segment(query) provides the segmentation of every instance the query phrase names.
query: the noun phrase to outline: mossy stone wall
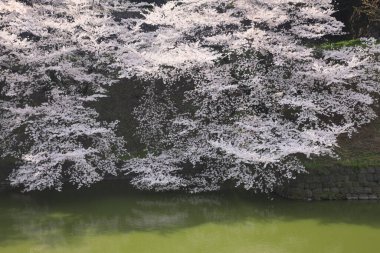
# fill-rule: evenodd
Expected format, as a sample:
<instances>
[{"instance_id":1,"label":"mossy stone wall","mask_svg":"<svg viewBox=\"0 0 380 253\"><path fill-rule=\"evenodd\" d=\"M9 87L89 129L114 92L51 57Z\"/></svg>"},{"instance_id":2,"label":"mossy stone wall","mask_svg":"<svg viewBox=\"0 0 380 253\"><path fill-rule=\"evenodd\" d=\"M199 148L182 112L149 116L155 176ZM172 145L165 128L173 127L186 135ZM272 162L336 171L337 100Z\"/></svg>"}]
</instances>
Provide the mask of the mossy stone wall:
<instances>
[{"instance_id":1,"label":"mossy stone wall","mask_svg":"<svg viewBox=\"0 0 380 253\"><path fill-rule=\"evenodd\" d=\"M351 168L327 168L323 169L317 169L311 170L306 174L299 175L295 180L289 182L276 190L277 194L286 198L292 199L315 200L376 200L380 199L380 168L365 168L361 169Z\"/></svg>"}]
</instances>

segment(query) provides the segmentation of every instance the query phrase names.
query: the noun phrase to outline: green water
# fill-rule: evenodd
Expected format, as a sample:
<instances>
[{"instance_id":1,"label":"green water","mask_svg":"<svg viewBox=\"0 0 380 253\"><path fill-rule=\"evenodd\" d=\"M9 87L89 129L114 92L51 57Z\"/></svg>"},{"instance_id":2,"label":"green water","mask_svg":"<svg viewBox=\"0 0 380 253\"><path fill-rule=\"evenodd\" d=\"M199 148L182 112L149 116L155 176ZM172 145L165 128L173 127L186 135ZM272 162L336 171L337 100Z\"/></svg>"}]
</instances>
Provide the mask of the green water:
<instances>
[{"instance_id":1,"label":"green water","mask_svg":"<svg viewBox=\"0 0 380 253\"><path fill-rule=\"evenodd\" d=\"M214 253L315 253L319 252L334 253L380 253L380 202L305 202L261 199L245 193L220 193L197 195L190 195L175 193L159 194L123 191L94 190L85 192L70 192L57 194L47 193L34 195L12 194L0 194L0 253L70 252L135 253L153 252L158 253Z\"/></svg>"}]
</instances>

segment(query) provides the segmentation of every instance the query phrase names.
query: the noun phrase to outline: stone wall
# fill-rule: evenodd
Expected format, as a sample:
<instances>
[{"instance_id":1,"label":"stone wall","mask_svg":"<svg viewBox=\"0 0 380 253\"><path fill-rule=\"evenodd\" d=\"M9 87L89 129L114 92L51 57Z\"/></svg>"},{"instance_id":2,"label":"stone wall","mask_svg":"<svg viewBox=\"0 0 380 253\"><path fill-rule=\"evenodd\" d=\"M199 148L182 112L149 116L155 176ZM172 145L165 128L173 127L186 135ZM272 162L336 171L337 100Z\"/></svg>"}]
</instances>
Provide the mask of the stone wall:
<instances>
[{"instance_id":1,"label":"stone wall","mask_svg":"<svg viewBox=\"0 0 380 253\"><path fill-rule=\"evenodd\" d=\"M295 180L291 181L280 188L276 189L277 194L283 197L291 199L316 200L336 200L340 199L349 200L375 200L380 199L380 168L365 168L361 169L351 168L326 168L322 169L316 169L310 170L308 174L299 175Z\"/></svg>"},{"instance_id":2,"label":"stone wall","mask_svg":"<svg viewBox=\"0 0 380 253\"><path fill-rule=\"evenodd\" d=\"M347 37L352 37L356 38L361 37L374 37L380 40L380 0L332 0L336 12L332 15L337 19L345 24L344 31L351 35Z\"/></svg>"}]
</instances>

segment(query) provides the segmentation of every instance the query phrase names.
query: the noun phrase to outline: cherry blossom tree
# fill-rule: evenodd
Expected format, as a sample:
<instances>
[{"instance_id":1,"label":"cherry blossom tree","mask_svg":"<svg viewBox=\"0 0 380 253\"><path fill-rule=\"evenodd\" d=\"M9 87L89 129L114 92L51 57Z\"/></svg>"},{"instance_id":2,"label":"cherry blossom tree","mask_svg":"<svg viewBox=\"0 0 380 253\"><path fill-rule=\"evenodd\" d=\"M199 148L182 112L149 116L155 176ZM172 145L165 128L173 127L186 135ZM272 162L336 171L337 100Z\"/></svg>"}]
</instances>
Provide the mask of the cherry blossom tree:
<instances>
[{"instance_id":1,"label":"cherry blossom tree","mask_svg":"<svg viewBox=\"0 0 380 253\"><path fill-rule=\"evenodd\" d=\"M247 189L270 191L284 180L290 179L304 170L298 156L323 155L335 156L333 151L337 144L337 136L344 134L351 135L361 125L368 122L376 116L372 108L378 89L378 76L379 46L372 40L362 40L362 47L328 51L323 52L312 46L326 35L341 35L342 24L330 17L333 11L329 1L300 1L296 3L289 1L235 1L231 2L211 1L186 1L179 5L173 2L157 9L153 16L155 24L159 23L168 29L174 26L176 31L185 31L175 39L181 43L196 41L198 46L211 49L218 57L210 66L206 63L192 67L191 77L193 86L189 89L184 83L186 106L188 110L183 110L183 104L173 109L173 103L167 94L168 103L157 108L157 101L166 101L150 91L135 113L142 121L142 137L153 154L144 159L145 166L141 167L140 159L134 159L126 164L126 172L139 175L132 183L141 188L184 188L193 191L216 190L226 181L233 181ZM177 111L177 116L172 118L161 115L165 112L168 116ZM161 139L156 136L157 129L163 129ZM189 166L196 172L188 174L188 169L180 169ZM165 81L174 85L182 85L170 80ZM166 175L160 181L157 173ZM178 24L172 20L181 20Z\"/></svg>"},{"instance_id":2,"label":"cherry blossom tree","mask_svg":"<svg viewBox=\"0 0 380 253\"><path fill-rule=\"evenodd\" d=\"M335 156L334 149L337 145L337 137L344 134L352 135L359 127L377 117L373 109L379 93L379 45L374 39L361 39L361 46L326 50L317 46L323 41L342 35L343 24L332 17L334 10L330 0L313 1L309 0L193 0L144 2L108 0L102 1L78 0L36 0L29 4L13 0L6 0L0 3L1 23L0 31L1 93L0 102L1 154L18 157L20 163L10 176L11 184L24 186L26 190L53 188L60 189L65 179L81 187L100 180L106 175L122 173L131 176L131 184L142 189L167 190L184 189L193 192L217 190L225 183L232 182L245 188L267 192L305 170L299 158L323 155ZM107 95L108 87L119 81L132 78L144 80L141 89L146 92L133 112L140 125L136 131L146 147L146 156L125 158L125 138L116 135L117 122L101 122L96 111L89 104ZM154 80L160 80L163 85L158 86Z\"/></svg>"}]
</instances>

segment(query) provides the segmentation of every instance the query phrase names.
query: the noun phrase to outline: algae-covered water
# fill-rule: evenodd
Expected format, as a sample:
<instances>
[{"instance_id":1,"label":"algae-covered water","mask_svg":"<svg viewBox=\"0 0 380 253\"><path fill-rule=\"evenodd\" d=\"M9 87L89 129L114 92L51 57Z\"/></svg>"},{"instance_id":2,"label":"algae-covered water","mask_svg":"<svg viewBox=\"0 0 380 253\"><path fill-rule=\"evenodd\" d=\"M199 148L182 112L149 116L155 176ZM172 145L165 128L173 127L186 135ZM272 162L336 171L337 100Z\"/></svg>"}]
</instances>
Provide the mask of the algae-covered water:
<instances>
[{"instance_id":1,"label":"algae-covered water","mask_svg":"<svg viewBox=\"0 0 380 253\"><path fill-rule=\"evenodd\" d=\"M137 253L153 252L158 253L225 253L315 253L319 252L334 253L373 253L380 252L380 202L304 202L275 199L259 198L247 193L218 193L195 195L189 195L181 193L147 193L125 190L94 189L80 192L72 191L61 193L18 194L0 194L0 253L68 252Z\"/></svg>"}]
</instances>

